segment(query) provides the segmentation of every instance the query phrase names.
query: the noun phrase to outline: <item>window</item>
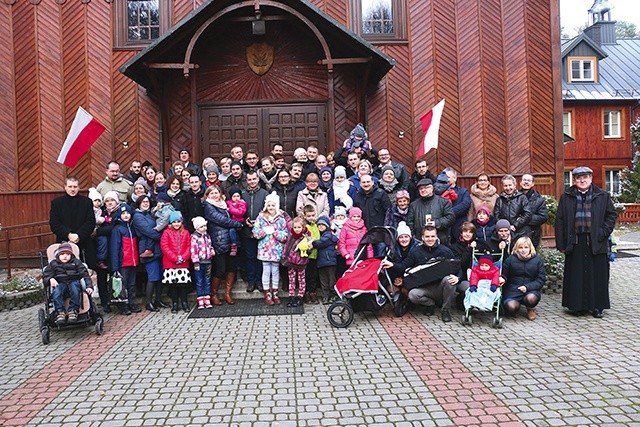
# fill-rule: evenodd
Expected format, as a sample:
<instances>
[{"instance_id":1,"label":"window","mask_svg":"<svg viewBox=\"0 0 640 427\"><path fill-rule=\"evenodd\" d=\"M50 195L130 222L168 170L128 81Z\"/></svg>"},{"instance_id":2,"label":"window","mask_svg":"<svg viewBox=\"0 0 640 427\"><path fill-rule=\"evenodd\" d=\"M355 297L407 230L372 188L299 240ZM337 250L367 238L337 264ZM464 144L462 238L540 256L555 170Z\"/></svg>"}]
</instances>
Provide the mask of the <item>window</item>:
<instances>
[{"instance_id":1,"label":"window","mask_svg":"<svg viewBox=\"0 0 640 427\"><path fill-rule=\"evenodd\" d=\"M115 47L128 47L133 48L145 46L161 36L169 28L169 0L116 0L116 18Z\"/></svg>"},{"instance_id":2,"label":"window","mask_svg":"<svg viewBox=\"0 0 640 427\"><path fill-rule=\"evenodd\" d=\"M596 58L592 57L584 58L580 57L568 58L569 66L569 71L568 82L596 82Z\"/></svg>"},{"instance_id":3,"label":"window","mask_svg":"<svg viewBox=\"0 0 640 427\"><path fill-rule=\"evenodd\" d=\"M572 112L570 111L564 111L563 114L563 133L569 136L573 137L572 120Z\"/></svg>"},{"instance_id":4,"label":"window","mask_svg":"<svg viewBox=\"0 0 640 427\"><path fill-rule=\"evenodd\" d=\"M620 122L621 112L617 110L611 111L604 111L604 138L621 138L621 133Z\"/></svg>"},{"instance_id":5,"label":"window","mask_svg":"<svg viewBox=\"0 0 640 427\"><path fill-rule=\"evenodd\" d=\"M393 41L406 39L405 20L405 4L404 0L351 0L352 15L352 27L353 31L370 41Z\"/></svg>"},{"instance_id":6,"label":"window","mask_svg":"<svg viewBox=\"0 0 640 427\"><path fill-rule=\"evenodd\" d=\"M605 169L605 188L612 196L621 194L621 169Z\"/></svg>"},{"instance_id":7,"label":"window","mask_svg":"<svg viewBox=\"0 0 640 427\"><path fill-rule=\"evenodd\" d=\"M565 190L569 188L573 183L572 172L572 170L565 170L564 173L564 186Z\"/></svg>"}]
</instances>

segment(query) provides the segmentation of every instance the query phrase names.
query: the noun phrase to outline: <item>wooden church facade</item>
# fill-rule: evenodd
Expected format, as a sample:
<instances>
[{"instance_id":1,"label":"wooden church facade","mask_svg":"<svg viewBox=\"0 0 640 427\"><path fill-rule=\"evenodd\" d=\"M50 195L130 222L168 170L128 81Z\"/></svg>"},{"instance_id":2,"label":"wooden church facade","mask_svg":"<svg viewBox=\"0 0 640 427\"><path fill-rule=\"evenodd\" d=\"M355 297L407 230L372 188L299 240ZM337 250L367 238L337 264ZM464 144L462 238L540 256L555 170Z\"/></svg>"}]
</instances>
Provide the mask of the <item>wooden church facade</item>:
<instances>
[{"instance_id":1,"label":"wooden church facade","mask_svg":"<svg viewBox=\"0 0 640 427\"><path fill-rule=\"evenodd\" d=\"M190 147L197 162L207 155L219 159L236 143L263 153L277 140L289 151L313 141L324 151L334 151L357 122L364 122L375 147L389 147L393 157L412 168L417 145L423 136L418 119L442 98L446 100L438 148L426 156L433 171L452 166L460 171L463 185L469 185L477 174L485 172L496 178L506 173L535 173L541 193L558 194L562 187L562 113L558 11L557 0L388 0L393 16L390 22L380 19L393 34L362 34L361 24L367 0L215 0L209 1L159 0L155 2L124 0L0 0L0 125L0 183L0 220L5 226L47 219L49 200L60 192L65 175L77 175L84 189L103 180L106 161L117 159L125 172L133 159L148 160L166 170L182 146ZM108 129L72 170L55 162L78 106L82 106ZM157 4L161 13L158 27L139 25L160 36L150 46L127 42L127 17L131 17L130 7Z\"/></svg>"}]
</instances>

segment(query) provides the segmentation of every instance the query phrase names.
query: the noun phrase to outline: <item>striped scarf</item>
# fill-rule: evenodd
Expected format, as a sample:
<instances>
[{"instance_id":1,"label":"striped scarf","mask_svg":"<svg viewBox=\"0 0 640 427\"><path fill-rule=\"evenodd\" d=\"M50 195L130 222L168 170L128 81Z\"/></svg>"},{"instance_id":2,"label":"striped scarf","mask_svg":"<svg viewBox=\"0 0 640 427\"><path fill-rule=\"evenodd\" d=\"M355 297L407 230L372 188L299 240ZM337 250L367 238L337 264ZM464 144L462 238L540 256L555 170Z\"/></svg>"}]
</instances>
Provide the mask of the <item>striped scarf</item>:
<instances>
[{"instance_id":1,"label":"striped scarf","mask_svg":"<svg viewBox=\"0 0 640 427\"><path fill-rule=\"evenodd\" d=\"M585 193L577 192L577 200L575 218L575 230L577 234L584 233L589 233L591 226L591 213L592 197L592 193L591 189Z\"/></svg>"}]
</instances>

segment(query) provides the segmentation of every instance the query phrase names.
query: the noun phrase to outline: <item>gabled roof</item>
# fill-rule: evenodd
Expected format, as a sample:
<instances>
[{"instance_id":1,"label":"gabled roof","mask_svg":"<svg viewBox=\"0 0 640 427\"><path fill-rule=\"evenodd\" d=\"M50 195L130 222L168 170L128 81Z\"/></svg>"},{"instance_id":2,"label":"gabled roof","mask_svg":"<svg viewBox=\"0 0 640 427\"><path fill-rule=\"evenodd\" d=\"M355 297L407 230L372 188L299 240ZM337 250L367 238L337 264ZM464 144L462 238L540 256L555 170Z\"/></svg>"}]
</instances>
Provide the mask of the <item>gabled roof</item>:
<instances>
[{"instance_id":1,"label":"gabled roof","mask_svg":"<svg viewBox=\"0 0 640 427\"><path fill-rule=\"evenodd\" d=\"M570 83L563 81L562 86L563 101L598 100L606 101L611 100L640 100L640 38L617 39L617 44L603 44L600 48L606 57L598 61L598 83ZM564 58L565 49L572 50L563 45L562 50Z\"/></svg>"},{"instance_id":2,"label":"gabled roof","mask_svg":"<svg viewBox=\"0 0 640 427\"><path fill-rule=\"evenodd\" d=\"M594 50L598 59L602 59L607 56L606 52L595 42L593 40L583 33L574 38L567 40L567 42L561 44L561 56L563 60L575 47L582 43L587 44L590 48Z\"/></svg>"},{"instance_id":3,"label":"gabled roof","mask_svg":"<svg viewBox=\"0 0 640 427\"><path fill-rule=\"evenodd\" d=\"M180 21L166 33L130 60L120 68L121 72L142 86L149 89L151 84L145 63L184 63L185 52L192 37L203 24L214 15L227 7L243 2L240 0L208 0ZM387 55L306 0L273 0L278 3L294 9L317 27L319 31L325 38L331 52L332 59L362 57L371 57L370 83L377 83L395 65L395 60ZM244 2L250 3L253 8L253 2Z\"/></svg>"}]
</instances>

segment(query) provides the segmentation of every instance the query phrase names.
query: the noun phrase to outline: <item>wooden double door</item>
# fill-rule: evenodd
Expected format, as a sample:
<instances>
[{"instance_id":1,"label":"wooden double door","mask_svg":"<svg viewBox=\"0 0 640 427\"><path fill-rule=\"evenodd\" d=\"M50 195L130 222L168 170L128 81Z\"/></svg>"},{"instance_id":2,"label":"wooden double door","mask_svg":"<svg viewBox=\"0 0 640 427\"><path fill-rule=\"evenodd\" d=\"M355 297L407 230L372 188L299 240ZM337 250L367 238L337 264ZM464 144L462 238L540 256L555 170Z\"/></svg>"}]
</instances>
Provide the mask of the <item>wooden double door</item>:
<instances>
[{"instance_id":1,"label":"wooden double door","mask_svg":"<svg viewBox=\"0 0 640 427\"><path fill-rule=\"evenodd\" d=\"M217 159L229 155L231 148L236 145L241 146L244 150L255 149L260 157L268 155L276 142L283 145L286 159L290 160L294 150L299 147L306 147L312 143L317 145L321 153L327 153L326 120L326 106L322 103L291 103L289 104L269 104L210 106L201 106L200 111L200 139L203 157L211 156Z\"/></svg>"}]
</instances>

